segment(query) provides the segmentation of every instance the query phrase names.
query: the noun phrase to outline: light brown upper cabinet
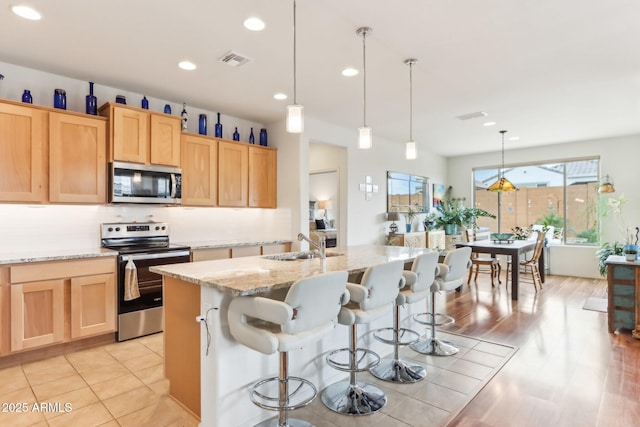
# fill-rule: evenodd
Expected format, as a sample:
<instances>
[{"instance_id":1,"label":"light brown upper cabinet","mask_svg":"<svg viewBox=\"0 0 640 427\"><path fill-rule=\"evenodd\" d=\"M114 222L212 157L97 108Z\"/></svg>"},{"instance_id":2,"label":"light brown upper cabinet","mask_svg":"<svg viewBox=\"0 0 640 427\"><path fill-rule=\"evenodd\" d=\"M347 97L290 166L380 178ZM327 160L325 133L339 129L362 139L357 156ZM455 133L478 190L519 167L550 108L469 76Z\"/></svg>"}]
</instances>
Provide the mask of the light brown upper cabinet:
<instances>
[{"instance_id":1,"label":"light brown upper cabinet","mask_svg":"<svg viewBox=\"0 0 640 427\"><path fill-rule=\"evenodd\" d=\"M249 145L224 141L219 141L218 171L218 202L219 206L232 207L244 207L248 206L248 153Z\"/></svg>"},{"instance_id":2,"label":"light brown upper cabinet","mask_svg":"<svg viewBox=\"0 0 640 427\"><path fill-rule=\"evenodd\" d=\"M107 174L106 153L106 121L102 118L51 112L49 116L49 198L50 202L83 203L106 203L106 178Z\"/></svg>"},{"instance_id":3,"label":"light brown upper cabinet","mask_svg":"<svg viewBox=\"0 0 640 427\"><path fill-rule=\"evenodd\" d=\"M249 191L248 195L249 207L276 208L277 202L277 150L268 148L249 146Z\"/></svg>"},{"instance_id":4,"label":"light brown upper cabinet","mask_svg":"<svg viewBox=\"0 0 640 427\"><path fill-rule=\"evenodd\" d=\"M194 206L217 206L217 194L218 186L217 182L218 166L218 141L211 138L190 134L182 134L181 141L182 195L182 204Z\"/></svg>"},{"instance_id":5,"label":"light brown upper cabinet","mask_svg":"<svg viewBox=\"0 0 640 427\"><path fill-rule=\"evenodd\" d=\"M99 110L99 114L110 119L108 132L109 146L109 161L118 161L175 166L180 167L180 117L159 113L151 112L147 110L114 103L105 103Z\"/></svg>"},{"instance_id":6,"label":"light brown upper cabinet","mask_svg":"<svg viewBox=\"0 0 640 427\"><path fill-rule=\"evenodd\" d=\"M2 101L0 105L0 201L23 202L45 202L47 180L45 167L47 156L47 118L48 114L46 110L28 107L9 101Z\"/></svg>"}]
</instances>

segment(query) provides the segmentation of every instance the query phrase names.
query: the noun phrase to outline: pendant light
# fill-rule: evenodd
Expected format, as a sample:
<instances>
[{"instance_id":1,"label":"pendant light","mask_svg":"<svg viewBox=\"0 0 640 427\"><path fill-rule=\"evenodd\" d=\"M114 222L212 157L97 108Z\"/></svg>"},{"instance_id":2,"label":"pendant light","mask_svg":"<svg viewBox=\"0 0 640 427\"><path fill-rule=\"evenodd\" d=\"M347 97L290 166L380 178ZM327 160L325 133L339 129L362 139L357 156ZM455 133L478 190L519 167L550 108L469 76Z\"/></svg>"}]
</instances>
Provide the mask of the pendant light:
<instances>
[{"instance_id":1,"label":"pendant light","mask_svg":"<svg viewBox=\"0 0 640 427\"><path fill-rule=\"evenodd\" d=\"M600 193L611 193L615 192L614 184L612 178L607 174L601 179L598 191Z\"/></svg>"},{"instance_id":2,"label":"pendant light","mask_svg":"<svg viewBox=\"0 0 640 427\"><path fill-rule=\"evenodd\" d=\"M372 146L372 135L371 128L367 126L366 121L366 40L366 36L373 30L369 27L362 27L357 29L356 34L362 36L363 42L363 95L363 126L359 128L358 147L361 149L370 149Z\"/></svg>"},{"instance_id":3,"label":"pendant light","mask_svg":"<svg viewBox=\"0 0 640 427\"><path fill-rule=\"evenodd\" d=\"M409 65L410 89L410 115L409 140L406 144L406 150L405 155L407 160L413 160L417 158L417 150L416 143L413 139L412 131L413 127L413 112L412 105L413 107L412 86L412 67L418 60L414 58L410 58L405 61L405 65Z\"/></svg>"},{"instance_id":4,"label":"pendant light","mask_svg":"<svg viewBox=\"0 0 640 427\"><path fill-rule=\"evenodd\" d=\"M293 0L293 104L287 106L286 128L288 133L302 133L304 130L304 107L297 104L297 90L296 85L297 81L296 56L296 0Z\"/></svg>"},{"instance_id":5,"label":"pendant light","mask_svg":"<svg viewBox=\"0 0 640 427\"><path fill-rule=\"evenodd\" d=\"M505 178L503 174L504 164L504 134L508 131L504 130L499 131L502 135L502 164L498 174L498 180L491 185L487 190L493 192L502 192L517 191L517 189L509 180Z\"/></svg>"}]
</instances>

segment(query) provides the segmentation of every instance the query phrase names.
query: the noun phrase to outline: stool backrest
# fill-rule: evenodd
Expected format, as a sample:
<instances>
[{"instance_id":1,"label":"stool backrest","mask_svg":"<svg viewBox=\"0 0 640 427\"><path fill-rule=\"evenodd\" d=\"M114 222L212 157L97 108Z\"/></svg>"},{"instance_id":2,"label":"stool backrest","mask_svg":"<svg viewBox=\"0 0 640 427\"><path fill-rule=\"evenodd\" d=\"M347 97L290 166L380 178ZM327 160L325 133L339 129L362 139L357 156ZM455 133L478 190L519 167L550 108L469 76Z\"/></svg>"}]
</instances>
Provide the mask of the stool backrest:
<instances>
[{"instance_id":1,"label":"stool backrest","mask_svg":"<svg viewBox=\"0 0 640 427\"><path fill-rule=\"evenodd\" d=\"M295 309L295 317L281 326L282 332L292 334L311 329L330 322L337 323L337 316L342 305L343 295L345 293L348 275L347 271L337 271L298 280L290 288L285 298L285 302Z\"/></svg>"},{"instance_id":2,"label":"stool backrest","mask_svg":"<svg viewBox=\"0 0 640 427\"><path fill-rule=\"evenodd\" d=\"M425 290L429 288L433 282L439 269L438 264L439 254L436 250L428 253L417 256L414 260L412 266L411 271L417 274L417 280L413 285L411 289L413 292L417 292Z\"/></svg>"},{"instance_id":3,"label":"stool backrest","mask_svg":"<svg viewBox=\"0 0 640 427\"><path fill-rule=\"evenodd\" d=\"M463 247L449 251L445 257L444 264L449 268L441 270L441 275L438 275L435 282L439 290L452 290L463 284L463 278L466 274L467 270L471 265L470 257L472 251L470 247Z\"/></svg>"},{"instance_id":4,"label":"stool backrest","mask_svg":"<svg viewBox=\"0 0 640 427\"><path fill-rule=\"evenodd\" d=\"M360 285L369 289L369 297L364 300L360 305L363 310L369 310L393 302L396 298L399 292L400 281L402 280L402 272L404 265L403 260L399 260L368 267L364 274Z\"/></svg>"}]
</instances>

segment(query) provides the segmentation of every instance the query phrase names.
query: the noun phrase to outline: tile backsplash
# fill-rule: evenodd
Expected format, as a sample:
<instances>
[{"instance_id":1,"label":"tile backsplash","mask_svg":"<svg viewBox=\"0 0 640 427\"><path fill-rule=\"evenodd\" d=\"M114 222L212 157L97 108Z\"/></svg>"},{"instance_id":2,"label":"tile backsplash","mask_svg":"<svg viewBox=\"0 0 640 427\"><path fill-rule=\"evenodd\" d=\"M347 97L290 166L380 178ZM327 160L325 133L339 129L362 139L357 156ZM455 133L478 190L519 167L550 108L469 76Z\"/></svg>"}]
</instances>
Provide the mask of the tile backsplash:
<instances>
[{"instance_id":1,"label":"tile backsplash","mask_svg":"<svg viewBox=\"0 0 640 427\"><path fill-rule=\"evenodd\" d=\"M95 248L100 246L100 224L108 222L134 221L143 222L150 221L169 222L172 242L202 242L222 240L252 240L291 239L292 212L288 209L208 208L129 205L88 206L46 205L7 205L0 205L0 252L5 253L29 251L34 249L43 250Z\"/></svg>"}]
</instances>

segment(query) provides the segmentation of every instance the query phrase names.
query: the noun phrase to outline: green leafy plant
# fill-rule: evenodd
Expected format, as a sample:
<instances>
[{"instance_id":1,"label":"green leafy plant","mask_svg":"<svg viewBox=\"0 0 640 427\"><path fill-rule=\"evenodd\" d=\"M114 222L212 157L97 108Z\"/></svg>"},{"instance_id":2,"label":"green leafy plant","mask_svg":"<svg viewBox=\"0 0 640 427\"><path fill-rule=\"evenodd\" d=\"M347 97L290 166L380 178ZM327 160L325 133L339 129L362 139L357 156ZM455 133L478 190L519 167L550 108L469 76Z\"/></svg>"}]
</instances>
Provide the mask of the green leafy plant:
<instances>
[{"instance_id":1,"label":"green leafy plant","mask_svg":"<svg viewBox=\"0 0 640 427\"><path fill-rule=\"evenodd\" d=\"M557 214L558 213L553 212L543 216L543 217L536 220L536 224L541 224L547 227L552 226L555 228L564 228L564 219Z\"/></svg>"},{"instance_id":2,"label":"green leafy plant","mask_svg":"<svg viewBox=\"0 0 640 427\"><path fill-rule=\"evenodd\" d=\"M617 241L612 244L608 242L603 243L598 251L596 251L596 256L598 259L598 264L599 272L601 276L606 277L608 268L606 262L607 258L611 255L623 255L623 245Z\"/></svg>"},{"instance_id":3,"label":"green leafy plant","mask_svg":"<svg viewBox=\"0 0 640 427\"><path fill-rule=\"evenodd\" d=\"M443 227L448 224L454 224L460 226L475 226L476 218L483 217L496 218L496 216L482 209L476 208L465 208L459 200L444 199L437 207L437 209L440 215L435 219L437 227Z\"/></svg>"}]
</instances>

